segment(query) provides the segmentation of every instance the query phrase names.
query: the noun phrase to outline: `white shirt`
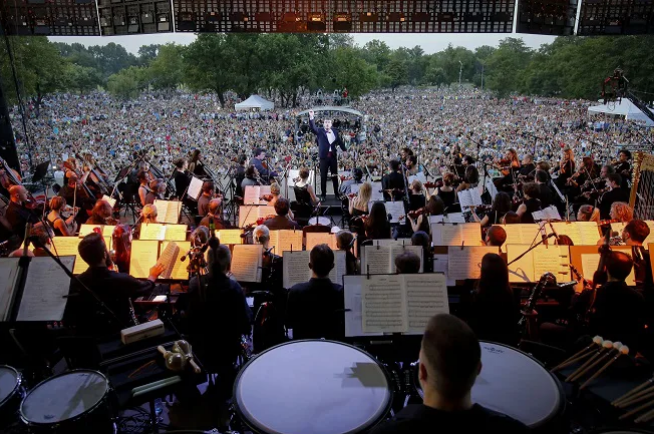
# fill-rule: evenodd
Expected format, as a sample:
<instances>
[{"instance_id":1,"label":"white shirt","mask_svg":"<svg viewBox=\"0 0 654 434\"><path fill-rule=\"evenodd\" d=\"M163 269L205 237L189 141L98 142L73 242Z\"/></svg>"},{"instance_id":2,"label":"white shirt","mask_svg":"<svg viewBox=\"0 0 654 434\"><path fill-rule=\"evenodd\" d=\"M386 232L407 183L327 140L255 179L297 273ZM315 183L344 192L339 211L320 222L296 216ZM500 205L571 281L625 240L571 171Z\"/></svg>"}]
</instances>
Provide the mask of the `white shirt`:
<instances>
[{"instance_id":1,"label":"white shirt","mask_svg":"<svg viewBox=\"0 0 654 434\"><path fill-rule=\"evenodd\" d=\"M336 140L334 131L331 128L330 130L326 131L326 135L330 144L330 145Z\"/></svg>"}]
</instances>

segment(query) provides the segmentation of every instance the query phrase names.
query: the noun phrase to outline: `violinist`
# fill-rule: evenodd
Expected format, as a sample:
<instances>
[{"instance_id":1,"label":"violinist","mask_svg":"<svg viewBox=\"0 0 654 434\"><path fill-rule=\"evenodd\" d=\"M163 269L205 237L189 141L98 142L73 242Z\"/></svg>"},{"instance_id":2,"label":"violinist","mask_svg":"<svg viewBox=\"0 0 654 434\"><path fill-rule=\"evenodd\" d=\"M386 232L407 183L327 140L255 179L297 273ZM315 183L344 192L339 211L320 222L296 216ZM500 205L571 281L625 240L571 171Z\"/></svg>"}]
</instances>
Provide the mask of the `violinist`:
<instances>
[{"instance_id":1,"label":"violinist","mask_svg":"<svg viewBox=\"0 0 654 434\"><path fill-rule=\"evenodd\" d=\"M138 171L137 177L139 184L138 191L139 201L142 207L147 204L146 198L149 192L150 194L149 181L150 179L147 172L143 171Z\"/></svg>"},{"instance_id":2,"label":"violinist","mask_svg":"<svg viewBox=\"0 0 654 434\"><path fill-rule=\"evenodd\" d=\"M520 161L516 150L511 148L512 149L508 149L503 159L495 160L495 165L501 172L504 177L494 181L498 190L505 190L508 188L513 189L514 180L517 175L520 168Z\"/></svg>"},{"instance_id":3,"label":"violinist","mask_svg":"<svg viewBox=\"0 0 654 434\"><path fill-rule=\"evenodd\" d=\"M490 211L486 213L483 218L479 218L474 208L472 210L472 214L475 221L480 222L482 228L491 225L500 224L505 215L511 210L512 204L511 198L506 192L498 192L493 200Z\"/></svg>"},{"instance_id":4,"label":"violinist","mask_svg":"<svg viewBox=\"0 0 654 434\"><path fill-rule=\"evenodd\" d=\"M158 210L154 204L148 204L143 207L141 214L141 223L149 224L152 223L157 223Z\"/></svg>"},{"instance_id":5,"label":"violinist","mask_svg":"<svg viewBox=\"0 0 654 434\"><path fill-rule=\"evenodd\" d=\"M190 158L190 162L188 166L189 172L199 177L206 177L207 175L204 169L204 165L201 159L201 152L199 149L195 149L192 153Z\"/></svg>"},{"instance_id":6,"label":"violinist","mask_svg":"<svg viewBox=\"0 0 654 434\"><path fill-rule=\"evenodd\" d=\"M565 148L562 152L562 157L558 168L557 168L559 176L556 180L557 185L560 189L564 189L566 185L569 178L573 175L575 171L575 167L574 154L571 148Z\"/></svg>"},{"instance_id":7,"label":"violinist","mask_svg":"<svg viewBox=\"0 0 654 434\"><path fill-rule=\"evenodd\" d=\"M520 204L516 212L521 218L521 223L535 223L532 213L542 209L541 202L538 196L540 193L538 184L534 183L528 183L523 186L523 192L524 200L522 204Z\"/></svg>"},{"instance_id":8,"label":"violinist","mask_svg":"<svg viewBox=\"0 0 654 434\"><path fill-rule=\"evenodd\" d=\"M198 210L198 215L203 217L207 215L209 211L209 203L214 199L215 191L214 183L211 181L204 181L201 189L202 193L198 200L197 204Z\"/></svg>"},{"instance_id":9,"label":"violinist","mask_svg":"<svg viewBox=\"0 0 654 434\"><path fill-rule=\"evenodd\" d=\"M264 183L269 184L272 178L275 178L279 175L274 171L269 170L267 163L264 161L266 157L266 151L261 148L256 148L254 152L253 158L250 163L256 168L260 176Z\"/></svg>"},{"instance_id":10,"label":"violinist","mask_svg":"<svg viewBox=\"0 0 654 434\"><path fill-rule=\"evenodd\" d=\"M225 225L221 216L221 211L220 213L222 202L218 199L212 199L208 205L208 210L207 214L203 217L199 224L199 226L210 228L211 224L213 223L215 231L216 230L224 229Z\"/></svg>"},{"instance_id":11,"label":"violinist","mask_svg":"<svg viewBox=\"0 0 654 434\"><path fill-rule=\"evenodd\" d=\"M599 209L589 204L583 204L579 209L577 213L577 221L596 222L600 222L600 216Z\"/></svg>"},{"instance_id":12,"label":"violinist","mask_svg":"<svg viewBox=\"0 0 654 434\"><path fill-rule=\"evenodd\" d=\"M353 176L352 179L348 179L343 181L340 186L339 190L341 194L346 196L350 194L352 185L358 185L362 183L363 175L363 171L359 168L355 168L352 172Z\"/></svg>"},{"instance_id":13,"label":"violinist","mask_svg":"<svg viewBox=\"0 0 654 434\"><path fill-rule=\"evenodd\" d=\"M300 225L293 221L288 218L288 213L290 210L290 206L289 201L285 198L279 198L274 207L277 215L274 217L266 220L263 224L271 230L297 229L301 229Z\"/></svg>"},{"instance_id":14,"label":"violinist","mask_svg":"<svg viewBox=\"0 0 654 434\"><path fill-rule=\"evenodd\" d=\"M409 189L409 210L416 210L424 207L426 203L426 199L424 193L424 188L422 182L418 179L414 179Z\"/></svg>"},{"instance_id":15,"label":"violinist","mask_svg":"<svg viewBox=\"0 0 654 434\"><path fill-rule=\"evenodd\" d=\"M109 203L105 200L99 199L93 208L91 217L87 220L86 224L95 225L116 225L116 220L112 218L113 209Z\"/></svg>"},{"instance_id":16,"label":"violinist","mask_svg":"<svg viewBox=\"0 0 654 434\"><path fill-rule=\"evenodd\" d=\"M262 245L262 281L260 287L264 290L271 291L274 296L274 300L279 312L285 312L286 301L287 295L283 288L282 257L274 253L274 249L270 245L270 231L266 225L259 225L254 229L253 234L254 243Z\"/></svg>"},{"instance_id":17,"label":"violinist","mask_svg":"<svg viewBox=\"0 0 654 434\"><path fill-rule=\"evenodd\" d=\"M259 174L256 168L252 165L245 170L245 176L241 183L241 188L244 193L245 187L250 186L254 186L261 185Z\"/></svg>"},{"instance_id":18,"label":"violinist","mask_svg":"<svg viewBox=\"0 0 654 434\"><path fill-rule=\"evenodd\" d=\"M534 159L533 155L528 154L523 157L522 165L518 173L518 178L523 181L532 181L534 177L534 171L537 169L534 163Z\"/></svg>"},{"instance_id":19,"label":"violinist","mask_svg":"<svg viewBox=\"0 0 654 434\"><path fill-rule=\"evenodd\" d=\"M419 168L417 162L417 158L415 155L411 155L407 157L406 162L406 175L409 176L414 176L418 174L419 172Z\"/></svg>"},{"instance_id":20,"label":"violinist","mask_svg":"<svg viewBox=\"0 0 654 434\"><path fill-rule=\"evenodd\" d=\"M602 194L598 201L598 207L600 210L600 217L603 219L609 219L612 204L616 202L629 202L629 192L621 187L622 182L622 178L619 174L615 173L607 177L606 185L607 191Z\"/></svg>"},{"instance_id":21,"label":"violinist","mask_svg":"<svg viewBox=\"0 0 654 434\"><path fill-rule=\"evenodd\" d=\"M444 174L442 179L443 185L438 188L438 197L440 197L444 204L446 209L452 206L456 201L456 193L454 188L455 176L453 173L449 173Z\"/></svg>"},{"instance_id":22,"label":"violinist","mask_svg":"<svg viewBox=\"0 0 654 434\"><path fill-rule=\"evenodd\" d=\"M39 218L26 206L28 193L24 186L14 185L9 188L10 202L5 211L5 217L12 229L13 233L22 238L25 236L25 229L28 223L39 223Z\"/></svg>"},{"instance_id":23,"label":"violinist","mask_svg":"<svg viewBox=\"0 0 654 434\"><path fill-rule=\"evenodd\" d=\"M52 250L50 239L54 236L51 230L45 226L41 225L33 228L30 234L31 237L35 237L38 239L38 243L34 243L35 246L32 250L34 257L44 257L49 256L46 250Z\"/></svg>"},{"instance_id":24,"label":"violinist","mask_svg":"<svg viewBox=\"0 0 654 434\"><path fill-rule=\"evenodd\" d=\"M337 249L341 251L345 251L346 257L346 270L348 275L355 275L360 273L360 265L358 260L352 252L355 240L355 238L351 231L344 230L340 230L336 235L336 239Z\"/></svg>"},{"instance_id":25,"label":"violinist","mask_svg":"<svg viewBox=\"0 0 654 434\"><path fill-rule=\"evenodd\" d=\"M155 200L160 200L164 199L164 195L166 191L166 185L161 179L155 179L149 182L149 190L145 197L145 204L153 204Z\"/></svg>"},{"instance_id":26,"label":"violinist","mask_svg":"<svg viewBox=\"0 0 654 434\"><path fill-rule=\"evenodd\" d=\"M479 182L479 172L475 166L467 166L465 170L463 181L456 189L456 193L471 188L476 188Z\"/></svg>"},{"instance_id":27,"label":"violinist","mask_svg":"<svg viewBox=\"0 0 654 434\"><path fill-rule=\"evenodd\" d=\"M632 157L630 151L626 149L621 149L619 153L619 157L617 161L612 163L617 173L621 175L623 179L623 188L628 188L629 186L628 182L630 182L632 175L632 170L631 166L630 161Z\"/></svg>"},{"instance_id":28,"label":"violinist","mask_svg":"<svg viewBox=\"0 0 654 434\"><path fill-rule=\"evenodd\" d=\"M183 200L186 191L190 184L189 174L187 171L188 166L188 162L185 158L181 158L174 161L175 169L174 180L176 191L176 195L179 200Z\"/></svg>"},{"instance_id":29,"label":"violinist","mask_svg":"<svg viewBox=\"0 0 654 434\"><path fill-rule=\"evenodd\" d=\"M432 195L428 200L424 209L410 212L406 215L412 227L413 232L423 231L429 233L430 230L429 225L429 216L443 215L445 210L445 206L442 200L436 195Z\"/></svg>"},{"instance_id":30,"label":"violinist","mask_svg":"<svg viewBox=\"0 0 654 434\"><path fill-rule=\"evenodd\" d=\"M402 174L399 161L395 160L391 160L389 163L389 173L382 178L382 189L384 190L383 194L386 201L395 200L401 200L404 196L405 181Z\"/></svg>"},{"instance_id":31,"label":"violinist","mask_svg":"<svg viewBox=\"0 0 654 434\"><path fill-rule=\"evenodd\" d=\"M0 158L2 162L2 168L0 168L0 184L2 187L1 193L4 195L9 196L9 189L14 185L22 185L22 179L19 173L8 165L5 160Z\"/></svg>"},{"instance_id":32,"label":"violinist","mask_svg":"<svg viewBox=\"0 0 654 434\"><path fill-rule=\"evenodd\" d=\"M605 191L604 185L609 176L616 173L614 167L610 165L604 165L600 170L599 179L594 179L590 182L588 182L586 188L575 200L575 204L594 204Z\"/></svg>"},{"instance_id":33,"label":"violinist","mask_svg":"<svg viewBox=\"0 0 654 434\"><path fill-rule=\"evenodd\" d=\"M114 229L112 236L113 254L112 261L121 273L129 273L129 268L131 253L132 233L129 225L117 225Z\"/></svg>"},{"instance_id":34,"label":"violinist","mask_svg":"<svg viewBox=\"0 0 654 434\"><path fill-rule=\"evenodd\" d=\"M391 227L384 203L379 201L373 203L369 215L364 224L364 227L366 238L374 240L383 239L391 239Z\"/></svg>"},{"instance_id":35,"label":"violinist","mask_svg":"<svg viewBox=\"0 0 654 434\"><path fill-rule=\"evenodd\" d=\"M539 195L538 197L541 201L541 205L544 209L550 206L554 203L554 193L548 184L548 179L549 177L547 172L540 170L536 170L534 178L534 182L538 185L539 191Z\"/></svg>"},{"instance_id":36,"label":"violinist","mask_svg":"<svg viewBox=\"0 0 654 434\"><path fill-rule=\"evenodd\" d=\"M507 238L507 234L505 229L501 226L491 226L486 233L485 237L484 242L486 246L490 246L501 247L505 242Z\"/></svg>"},{"instance_id":37,"label":"violinist","mask_svg":"<svg viewBox=\"0 0 654 434\"><path fill-rule=\"evenodd\" d=\"M368 182L364 182L359 189L358 193L350 199L349 204L349 214L353 217L358 217L363 216L369 214L368 205L370 201L372 194L372 185Z\"/></svg>"},{"instance_id":38,"label":"violinist","mask_svg":"<svg viewBox=\"0 0 654 434\"><path fill-rule=\"evenodd\" d=\"M50 201L49 205L51 210L47 217L47 219L54 231L55 236L73 236L77 233L78 225L76 221L75 222L76 214L75 212L69 217L64 220L63 216L61 214L66 205L65 199L60 196L55 196Z\"/></svg>"},{"instance_id":39,"label":"violinist","mask_svg":"<svg viewBox=\"0 0 654 434\"><path fill-rule=\"evenodd\" d=\"M306 167L302 167L299 172L299 180L295 183L295 187L303 192L301 195L310 199L311 205L313 207L317 206L320 202L316 195L312 185L310 184L309 179L310 172ZM296 196L296 200L298 200Z\"/></svg>"},{"instance_id":40,"label":"violinist","mask_svg":"<svg viewBox=\"0 0 654 434\"><path fill-rule=\"evenodd\" d=\"M281 197L281 188L278 183L274 181L270 187L270 191L271 191L270 195L264 195L263 199L267 201L267 206L274 206L277 201ZM293 212L290 209L288 216L291 220L294 220Z\"/></svg>"}]
</instances>

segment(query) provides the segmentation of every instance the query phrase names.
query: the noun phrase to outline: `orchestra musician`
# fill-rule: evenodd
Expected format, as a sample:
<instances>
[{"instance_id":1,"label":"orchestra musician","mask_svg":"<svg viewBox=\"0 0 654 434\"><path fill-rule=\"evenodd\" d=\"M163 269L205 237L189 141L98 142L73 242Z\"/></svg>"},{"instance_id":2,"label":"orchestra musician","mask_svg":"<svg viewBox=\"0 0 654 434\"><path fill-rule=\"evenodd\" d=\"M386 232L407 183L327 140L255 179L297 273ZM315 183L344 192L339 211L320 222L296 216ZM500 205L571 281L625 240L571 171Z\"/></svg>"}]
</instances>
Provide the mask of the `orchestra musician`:
<instances>
[{"instance_id":1,"label":"orchestra musician","mask_svg":"<svg viewBox=\"0 0 654 434\"><path fill-rule=\"evenodd\" d=\"M321 192L321 199L325 201L326 197L327 173L330 172L332 179L334 194L337 195L338 189L338 177L337 148L339 146L344 152L348 151L342 141L341 142L338 129L332 128L332 119L324 119L322 128L316 127L314 120L314 110L309 110L309 125L312 132L316 135L316 139L318 146L318 153L320 164Z\"/></svg>"},{"instance_id":2,"label":"orchestra musician","mask_svg":"<svg viewBox=\"0 0 654 434\"><path fill-rule=\"evenodd\" d=\"M367 239L377 240L378 239L391 239L391 227L386 210L385 206L383 202L378 201L373 203L369 214L364 223L365 235Z\"/></svg>"},{"instance_id":3,"label":"orchestra musician","mask_svg":"<svg viewBox=\"0 0 654 434\"><path fill-rule=\"evenodd\" d=\"M643 244L650 234L650 228L643 220L635 219L627 223L622 232L621 236L625 245L632 247L632 256L634 263L634 270L636 286L643 290L644 294L648 292L650 293L654 290L652 278L652 269L650 263L650 253L645 248Z\"/></svg>"},{"instance_id":4,"label":"orchestra musician","mask_svg":"<svg viewBox=\"0 0 654 434\"><path fill-rule=\"evenodd\" d=\"M363 171L359 168L354 168L352 172L352 178L346 180L342 182L339 190L341 194L346 196L350 194L352 185L358 185L362 183L363 177Z\"/></svg>"},{"instance_id":5,"label":"orchestra musician","mask_svg":"<svg viewBox=\"0 0 654 434\"><path fill-rule=\"evenodd\" d=\"M479 180L479 172L475 166L467 166L465 169L463 180L458 186L455 191L457 193L464 190L477 187Z\"/></svg>"},{"instance_id":6,"label":"orchestra musician","mask_svg":"<svg viewBox=\"0 0 654 434\"><path fill-rule=\"evenodd\" d=\"M414 179L411 184L409 188L409 210L415 211L416 210L424 207L426 203L426 199L424 193L424 187L422 183L419 179Z\"/></svg>"},{"instance_id":7,"label":"orchestra musician","mask_svg":"<svg viewBox=\"0 0 654 434\"><path fill-rule=\"evenodd\" d=\"M264 161L266 157L266 151L261 148L256 148L254 152L253 158L250 162L257 170L260 176L260 178L266 185L270 184L271 180L279 175L275 171L269 170L267 163Z\"/></svg>"},{"instance_id":8,"label":"orchestra musician","mask_svg":"<svg viewBox=\"0 0 654 434\"><path fill-rule=\"evenodd\" d=\"M574 154L572 148L565 148L562 152L562 157L559 166L556 170L558 171L558 177L556 180L557 185L560 189L564 189L566 185L568 180L575 172L575 167Z\"/></svg>"},{"instance_id":9,"label":"orchestra musician","mask_svg":"<svg viewBox=\"0 0 654 434\"><path fill-rule=\"evenodd\" d=\"M423 231L418 231L413 233L411 237L411 246L418 246L422 247L423 251L424 267L424 272L429 273L433 272L433 254L430 237L428 233Z\"/></svg>"},{"instance_id":10,"label":"orchestra musician","mask_svg":"<svg viewBox=\"0 0 654 434\"><path fill-rule=\"evenodd\" d=\"M145 223L148 224L153 223L157 223L157 219L158 213L156 206L153 204L148 204L143 207L141 214L141 223Z\"/></svg>"},{"instance_id":11,"label":"orchestra musician","mask_svg":"<svg viewBox=\"0 0 654 434\"><path fill-rule=\"evenodd\" d=\"M184 195L188 188L190 184L190 179L188 171L187 173L188 165L188 161L183 158L179 158L174 162L175 168L174 180L176 192L176 197L180 200L184 199Z\"/></svg>"},{"instance_id":12,"label":"orchestra musician","mask_svg":"<svg viewBox=\"0 0 654 434\"><path fill-rule=\"evenodd\" d=\"M209 203L214 199L215 193L215 189L213 181L204 181L201 190L202 192L197 202L198 214L199 216L204 217L208 214L209 210Z\"/></svg>"},{"instance_id":13,"label":"orchestra musician","mask_svg":"<svg viewBox=\"0 0 654 434\"><path fill-rule=\"evenodd\" d=\"M310 184L309 179L310 172L306 167L302 167L299 171L299 180L296 180L295 187L303 191L302 196L310 198L311 206L314 207L319 204L319 200L317 197L312 185Z\"/></svg>"},{"instance_id":14,"label":"orchestra musician","mask_svg":"<svg viewBox=\"0 0 654 434\"><path fill-rule=\"evenodd\" d=\"M91 215L86 222L86 224L95 225L114 225L118 222L112 217L113 210L110 204L105 200L99 199L93 208Z\"/></svg>"},{"instance_id":15,"label":"orchestra musician","mask_svg":"<svg viewBox=\"0 0 654 434\"><path fill-rule=\"evenodd\" d=\"M501 226L492 226L486 231L486 235L484 240L485 246L492 246L501 247L505 242L507 238L507 234L505 229Z\"/></svg>"},{"instance_id":16,"label":"orchestra musician","mask_svg":"<svg viewBox=\"0 0 654 434\"><path fill-rule=\"evenodd\" d=\"M411 251L406 251L395 257L394 263L396 268L397 274L418 274L420 271L420 267L421 263L420 258L417 254Z\"/></svg>"},{"instance_id":17,"label":"orchestra musician","mask_svg":"<svg viewBox=\"0 0 654 434\"><path fill-rule=\"evenodd\" d=\"M145 197L145 204L153 204L156 200L160 200L164 199L164 197L166 190L166 185L163 180L158 179L154 179L149 182L149 190Z\"/></svg>"},{"instance_id":18,"label":"orchestra musician","mask_svg":"<svg viewBox=\"0 0 654 434\"><path fill-rule=\"evenodd\" d=\"M549 186L549 176L547 172L540 170L536 170L534 176L534 182L538 185L539 191L538 198L540 199L542 208L546 208L554 204L555 198L555 194Z\"/></svg>"},{"instance_id":19,"label":"orchestra musician","mask_svg":"<svg viewBox=\"0 0 654 434\"><path fill-rule=\"evenodd\" d=\"M150 294L154 288L155 282L164 269L164 265L158 264L150 268L148 280L140 281L126 274L110 270L107 265L111 261L103 237L96 233L91 233L81 240L78 247L79 255L89 266L88 270L78 276L79 280L95 293L100 300L117 315L117 322L104 310L97 303L94 297L74 280L71 283L70 294L64 316L64 322L76 329L81 334L85 336L103 337L119 333L121 329L133 325L129 299Z\"/></svg>"},{"instance_id":20,"label":"orchestra musician","mask_svg":"<svg viewBox=\"0 0 654 434\"><path fill-rule=\"evenodd\" d=\"M391 160L389 163L389 173L382 177L382 186L384 198L386 201L395 200L402 200L404 197L404 193L405 181L401 171L399 160Z\"/></svg>"},{"instance_id":21,"label":"orchestra musician","mask_svg":"<svg viewBox=\"0 0 654 434\"><path fill-rule=\"evenodd\" d=\"M288 218L288 213L290 210L290 206L289 201L285 198L279 198L276 203L274 207L277 215L275 217L265 220L263 224L271 230L297 229L301 229L300 225L293 221Z\"/></svg>"},{"instance_id":22,"label":"orchestra musician","mask_svg":"<svg viewBox=\"0 0 654 434\"><path fill-rule=\"evenodd\" d=\"M28 223L39 223L39 217L29 208L26 205L28 197L28 193L24 186L18 185L14 185L9 188L10 200L5 212L5 217L11 228L13 233L22 238L25 236L26 227Z\"/></svg>"},{"instance_id":23,"label":"orchestra musician","mask_svg":"<svg viewBox=\"0 0 654 434\"><path fill-rule=\"evenodd\" d=\"M513 191L515 186L514 186L520 167L520 162L516 149L511 148L506 151L504 158L494 161L495 166L501 171L503 177L498 179L493 180L498 190L503 191Z\"/></svg>"},{"instance_id":24,"label":"orchestra musician","mask_svg":"<svg viewBox=\"0 0 654 434\"><path fill-rule=\"evenodd\" d=\"M408 405L398 413L393 420L381 423L372 430L370 434L426 434L434 432L434 427L445 433L463 432L470 433L527 433L528 429L525 425L509 417L472 403L471 396L471 389L482 369L480 344L472 329L460 319L450 314L439 314L430 319L423 336L419 356L418 378L424 396L422 405Z\"/></svg>"},{"instance_id":25,"label":"orchestra musician","mask_svg":"<svg viewBox=\"0 0 654 434\"><path fill-rule=\"evenodd\" d=\"M320 244L313 247L310 253L310 260L309 267L312 273L312 277L308 282L297 284L290 288L287 301L286 322L287 328L292 330L292 339L341 339L344 335L344 303L342 286L330 281L329 274L334 266L334 252L325 244Z\"/></svg>"},{"instance_id":26,"label":"orchestra musician","mask_svg":"<svg viewBox=\"0 0 654 434\"><path fill-rule=\"evenodd\" d=\"M534 176L534 172L536 169L534 162L534 158L532 154L528 154L523 157L522 165L518 173L518 178L524 182L528 182L533 180Z\"/></svg>"},{"instance_id":27,"label":"orchestra musician","mask_svg":"<svg viewBox=\"0 0 654 434\"><path fill-rule=\"evenodd\" d=\"M139 201L142 207L147 204L147 196L150 191L149 185L150 179L148 172L144 171L138 171L137 177L139 184L138 191Z\"/></svg>"},{"instance_id":28,"label":"orchestra musician","mask_svg":"<svg viewBox=\"0 0 654 434\"><path fill-rule=\"evenodd\" d=\"M577 221L600 222L600 216L599 209L592 205L586 204L580 207L577 213Z\"/></svg>"},{"instance_id":29,"label":"orchestra musician","mask_svg":"<svg viewBox=\"0 0 654 434\"><path fill-rule=\"evenodd\" d=\"M535 183L528 183L523 186L523 192L524 200L522 204L520 204L516 212L521 218L521 223L534 223L534 219L532 213L542 209L541 202L538 198L539 192L539 186Z\"/></svg>"},{"instance_id":30,"label":"orchestra musician","mask_svg":"<svg viewBox=\"0 0 654 434\"><path fill-rule=\"evenodd\" d=\"M50 201L49 206L51 210L47 217L47 220L53 229L55 236L72 236L76 234L78 228L78 224L75 220L76 216L75 212L64 220L61 214L65 206L67 206L64 198L60 196L55 196Z\"/></svg>"},{"instance_id":31,"label":"orchestra musician","mask_svg":"<svg viewBox=\"0 0 654 434\"><path fill-rule=\"evenodd\" d=\"M436 195L432 195L427 201L424 209L407 213L407 217L410 223L413 232L423 231L429 233L430 230L429 225L429 216L443 215L445 211L445 206L440 197Z\"/></svg>"},{"instance_id":32,"label":"orchestra musician","mask_svg":"<svg viewBox=\"0 0 654 434\"><path fill-rule=\"evenodd\" d=\"M346 257L346 269L348 275L355 275L360 273L360 265L358 260L352 252L354 244L355 238L351 231L344 230L340 230L336 235L336 241L337 249L341 251L345 251Z\"/></svg>"},{"instance_id":33,"label":"orchestra musician","mask_svg":"<svg viewBox=\"0 0 654 434\"><path fill-rule=\"evenodd\" d=\"M610 212L612 204L616 202L629 202L629 192L621 187L622 182L622 178L619 174L615 173L608 176L606 182L606 191L601 195L598 201L598 207L600 210L600 217L603 219L610 219Z\"/></svg>"},{"instance_id":34,"label":"orchestra musician","mask_svg":"<svg viewBox=\"0 0 654 434\"><path fill-rule=\"evenodd\" d=\"M121 273L128 273L129 271L131 252L132 236L132 232L129 225L116 225L112 234L112 240L113 252L112 261Z\"/></svg>"},{"instance_id":35,"label":"orchestra musician","mask_svg":"<svg viewBox=\"0 0 654 434\"><path fill-rule=\"evenodd\" d=\"M258 225L253 232L253 236L254 244L262 244L262 278L261 289L271 291L274 296L274 302L279 312L283 315L286 309L286 301L287 295L283 287L283 258L279 255L275 254L274 249L270 247L270 231L266 225Z\"/></svg>"},{"instance_id":36,"label":"orchestra musician","mask_svg":"<svg viewBox=\"0 0 654 434\"><path fill-rule=\"evenodd\" d=\"M264 196L263 199L267 201L267 205L273 207L277 201L281 197L281 190L280 186L277 182L273 181L270 187L270 192L271 192L269 197ZM288 219L295 220L292 210L289 210ZM315 193L314 196L315 199Z\"/></svg>"},{"instance_id":37,"label":"orchestra musician","mask_svg":"<svg viewBox=\"0 0 654 434\"><path fill-rule=\"evenodd\" d=\"M632 170L630 161L632 157L631 152L626 149L621 149L619 153L618 161L614 162L613 165L617 173L621 175L625 181L631 179L632 175Z\"/></svg>"},{"instance_id":38,"label":"orchestra musician","mask_svg":"<svg viewBox=\"0 0 654 434\"><path fill-rule=\"evenodd\" d=\"M444 174L442 179L443 185L438 188L437 196L444 202L445 209L449 209L456 202L457 198L454 186L455 178L454 174L449 172Z\"/></svg>"},{"instance_id":39,"label":"orchestra musician","mask_svg":"<svg viewBox=\"0 0 654 434\"><path fill-rule=\"evenodd\" d=\"M483 218L479 218L475 209L472 209L472 213L474 220L480 222L482 227L486 227L490 225L500 224L507 213L511 211L512 205L511 197L506 192L498 192L493 200L490 211L485 214Z\"/></svg>"},{"instance_id":40,"label":"orchestra musician","mask_svg":"<svg viewBox=\"0 0 654 434\"><path fill-rule=\"evenodd\" d=\"M261 184L258 172L255 167L251 165L245 170L244 177L241 183L241 188L244 193L246 186L256 186Z\"/></svg>"},{"instance_id":41,"label":"orchestra musician","mask_svg":"<svg viewBox=\"0 0 654 434\"><path fill-rule=\"evenodd\" d=\"M413 176L417 175L420 171L419 169L420 169L417 162L417 157L414 155L409 155L406 159L405 166L406 164L406 176Z\"/></svg>"},{"instance_id":42,"label":"orchestra musician","mask_svg":"<svg viewBox=\"0 0 654 434\"><path fill-rule=\"evenodd\" d=\"M199 226L203 226L209 228L213 225L215 230L219 230L225 227L221 214L221 209L222 201L219 199L212 199L209 203L208 208L208 212L202 219L199 224Z\"/></svg>"}]
</instances>

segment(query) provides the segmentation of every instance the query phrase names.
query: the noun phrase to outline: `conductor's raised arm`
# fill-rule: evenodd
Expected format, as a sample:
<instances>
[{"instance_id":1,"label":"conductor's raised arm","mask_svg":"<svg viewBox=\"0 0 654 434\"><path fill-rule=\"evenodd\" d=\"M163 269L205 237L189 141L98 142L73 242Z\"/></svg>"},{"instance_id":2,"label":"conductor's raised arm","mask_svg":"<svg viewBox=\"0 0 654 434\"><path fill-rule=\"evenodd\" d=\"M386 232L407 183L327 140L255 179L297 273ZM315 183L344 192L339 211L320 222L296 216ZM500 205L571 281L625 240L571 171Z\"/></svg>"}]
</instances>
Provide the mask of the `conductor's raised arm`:
<instances>
[{"instance_id":1,"label":"conductor's raised arm","mask_svg":"<svg viewBox=\"0 0 654 434\"><path fill-rule=\"evenodd\" d=\"M309 112L309 125L311 129L312 132L317 135L318 133L318 129L315 125L314 118L314 112L315 111L311 110Z\"/></svg>"}]
</instances>

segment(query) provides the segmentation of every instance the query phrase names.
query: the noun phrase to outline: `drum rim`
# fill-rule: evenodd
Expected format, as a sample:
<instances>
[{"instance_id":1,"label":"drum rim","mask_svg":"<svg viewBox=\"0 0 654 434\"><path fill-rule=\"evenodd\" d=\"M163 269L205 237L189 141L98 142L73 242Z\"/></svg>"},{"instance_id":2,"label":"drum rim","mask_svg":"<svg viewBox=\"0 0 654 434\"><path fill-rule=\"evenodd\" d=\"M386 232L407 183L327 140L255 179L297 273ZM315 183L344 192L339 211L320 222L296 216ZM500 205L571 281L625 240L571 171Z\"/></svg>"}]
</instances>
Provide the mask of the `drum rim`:
<instances>
[{"instance_id":1,"label":"drum rim","mask_svg":"<svg viewBox=\"0 0 654 434\"><path fill-rule=\"evenodd\" d=\"M299 343L314 342L320 342L336 344L352 348L366 355L379 366L388 383L389 397L388 402L381 416L375 421L364 427L357 428L358 431L349 431L341 434L353 434L356 432L366 432L373 428L386 418L392 407L395 393L393 389L393 384L392 379L385 366L369 353L353 345L333 340L319 339L303 339L299 340L293 340L276 345L260 353L251 359L244 365L240 369L235 379L232 394L234 401L234 405L236 412L241 420L251 429L256 433L264 433L257 427L253 426L243 413L240 407L237 393L237 389L243 373L250 364L266 353L283 346Z\"/></svg>"},{"instance_id":2,"label":"drum rim","mask_svg":"<svg viewBox=\"0 0 654 434\"><path fill-rule=\"evenodd\" d=\"M559 410L537 424L528 427L531 429L535 429L543 426L558 416L565 414L567 407L567 402L563 386L559 379L552 373L539 361L532 356L517 348L504 344L491 341L483 341L479 340L480 346L483 344L489 344L503 347L517 352L529 358L536 363L553 379L559 393ZM416 373L419 360L411 364L413 374L413 382L416 389L419 384Z\"/></svg>"},{"instance_id":3,"label":"drum rim","mask_svg":"<svg viewBox=\"0 0 654 434\"><path fill-rule=\"evenodd\" d=\"M26 424L34 426L52 426L77 420L90 412L98 408L105 399L111 389L110 387L108 378L101 372L89 369L74 369L76 370L67 371L57 375L53 376L41 381L28 392L22 400L19 408L20 418ZM105 391L102 398L94 405L85 411L73 417L48 423L44 422L34 422L27 419L24 414L23 409L24 404L34 391L47 382L63 376L83 372L97 374L105 380Z\"/></svg>"},{"instance_id":4,"label":"drum rim","mask_svg":"<svg viewBox=\"0 0 654 434\"><path fill-rule=\"evenodd\" d=\"M11 366L7 365L0 365L0 369L5 368L12 371L16 374L17 381L15 386L12 390L4 399L0 401L0 407L1 407L14 397L16 393L20 390L22 383L22 376L20 372L15 368Z\"/></svg>"},{"instance_id":5,"label":"drum rim","mask_svg":"<svg viewBox=\"0 0 654 434\"><path fill-rule=\"evenodd\" d=\"M589 434L603 434L620 433L645 434L654 434L654 431L645 429L625 427L609 427L605 428L600 428L595 430L589 431Z\"/></svg>"}]
</instances>

